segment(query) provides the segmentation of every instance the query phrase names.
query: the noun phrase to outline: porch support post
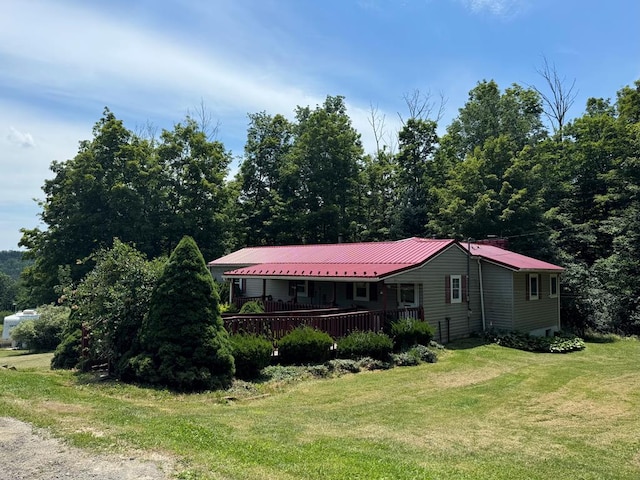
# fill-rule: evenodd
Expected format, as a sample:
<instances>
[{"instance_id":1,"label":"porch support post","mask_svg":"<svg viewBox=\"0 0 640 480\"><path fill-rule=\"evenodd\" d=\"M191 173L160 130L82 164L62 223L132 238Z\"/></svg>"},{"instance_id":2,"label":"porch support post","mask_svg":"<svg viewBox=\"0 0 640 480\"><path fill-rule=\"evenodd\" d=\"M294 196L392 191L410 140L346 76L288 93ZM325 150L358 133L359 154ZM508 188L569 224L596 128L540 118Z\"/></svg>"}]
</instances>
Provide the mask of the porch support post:
<instances>
[{"instance_id":1,"label":"porch support post","mask_svg":"<svg viewBox=\"0 0 640 480\"><path fill-rule=\"evenodd\" d=\"M383 280L382 285L382 289L383 307L383 311L385 311L386 313L387 307L387 289L385 284Z\"/></svg>"},{"instance_id":2,"label":"porch support post","mask_svg":"<svg viewBox=\"0 0 640 480\"><path fill-rule=\"evenodd\" d=\"M333 285L333 294L332 305L337 305L337 301L336 303L337 297L337 284L334 280Z\"/></svg>"},{"instance_id":3,"label":"porch support post","mask_svg":"<svg viewBox=\"0 0 640 480\"><path fill-rule=\"evenodd\" d=\"M262 279L262 300L264 301L266 298L266 279Z\"/></svg>"}]
</instances>

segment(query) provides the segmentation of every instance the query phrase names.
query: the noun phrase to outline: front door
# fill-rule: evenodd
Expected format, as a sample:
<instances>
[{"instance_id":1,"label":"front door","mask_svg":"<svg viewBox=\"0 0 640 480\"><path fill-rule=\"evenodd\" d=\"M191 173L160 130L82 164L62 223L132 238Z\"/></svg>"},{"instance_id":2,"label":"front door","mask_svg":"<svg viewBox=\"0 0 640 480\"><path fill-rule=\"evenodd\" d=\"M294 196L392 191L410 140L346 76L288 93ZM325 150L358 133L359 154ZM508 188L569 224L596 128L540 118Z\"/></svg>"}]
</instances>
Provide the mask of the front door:
<instances>
[{"instance_id":1,"label":"front door","mask_svg":"<svg viewBox=\"0 0 640 480\"><path fill-rule=\"evenodd\" d=\"M399 308L408 308L417 307L419 304L419 285L411 283L403 283L397 285L397 299Z\"/></svg>"}]
</instances>

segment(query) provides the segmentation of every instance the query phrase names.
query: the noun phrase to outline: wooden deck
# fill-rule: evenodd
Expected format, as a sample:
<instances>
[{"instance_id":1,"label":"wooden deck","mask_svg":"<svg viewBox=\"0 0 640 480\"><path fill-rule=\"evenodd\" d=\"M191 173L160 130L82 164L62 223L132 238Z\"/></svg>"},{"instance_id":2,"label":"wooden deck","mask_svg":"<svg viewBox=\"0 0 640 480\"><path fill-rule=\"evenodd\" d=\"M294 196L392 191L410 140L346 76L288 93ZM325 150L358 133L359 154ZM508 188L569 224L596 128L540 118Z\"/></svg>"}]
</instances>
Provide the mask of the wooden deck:
<instances>
[{"instance_id":1,"label":"wooden deck","mask_svg":"<svg viewBox=\"0 0 640 480\"><path fill-rule=\"evenodd\" d=\"M225 316L223 319L225 327L230 334L242 332L264 335L275 342L294 329L302 325L307 325L327 333L334 339L343 337L354 331L382 331L386 324L401 318L412 318L424 320L424 311L422 307L395 310L370 310L333 312L327 309L300 311L284 311L253 315L243 315Z\"/></svg>"}]
</instances>

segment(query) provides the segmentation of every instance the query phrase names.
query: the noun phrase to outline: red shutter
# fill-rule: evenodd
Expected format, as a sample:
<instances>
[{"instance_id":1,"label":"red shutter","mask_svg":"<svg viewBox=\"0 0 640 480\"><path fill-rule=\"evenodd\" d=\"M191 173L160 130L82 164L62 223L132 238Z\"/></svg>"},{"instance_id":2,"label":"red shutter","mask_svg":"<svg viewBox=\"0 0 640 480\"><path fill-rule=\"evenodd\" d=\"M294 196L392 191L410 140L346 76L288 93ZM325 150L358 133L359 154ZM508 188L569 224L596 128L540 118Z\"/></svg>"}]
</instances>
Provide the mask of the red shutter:
<instances>
[{"instance_id":1,"label":"red shutter","mask_svg":"<svg viewBox=\"0 0 640 480\"><path fill-rule=\"evenodd\" d=\"M446 275L445 278L445 303L449 304L450 302L451 304L451 280L450 275Z\"/></svg>"},{"instance_id":2,"label":"red shutter","mask_svg":"<svg viewBox=\"0 0 640 480\"><path fill-rule=\"evenodd\" d=\"M526 290L526 300L529 301L530 299L530 274L526 274L526 280L525 278L526 284L525 288Z\"/></svg>"},{"instance_id":3,"label":"red shutter","mask_svg":"<svg viewBox=\"0 0 640 480\"><path fill-rule=\"evenodd\" d=\"M469 276L465 274L462 278L462 287L461 285L462 291L462 298L464 302L468 302L469 301L468 292L468 284Z\"/></svg>"}]
</instances>

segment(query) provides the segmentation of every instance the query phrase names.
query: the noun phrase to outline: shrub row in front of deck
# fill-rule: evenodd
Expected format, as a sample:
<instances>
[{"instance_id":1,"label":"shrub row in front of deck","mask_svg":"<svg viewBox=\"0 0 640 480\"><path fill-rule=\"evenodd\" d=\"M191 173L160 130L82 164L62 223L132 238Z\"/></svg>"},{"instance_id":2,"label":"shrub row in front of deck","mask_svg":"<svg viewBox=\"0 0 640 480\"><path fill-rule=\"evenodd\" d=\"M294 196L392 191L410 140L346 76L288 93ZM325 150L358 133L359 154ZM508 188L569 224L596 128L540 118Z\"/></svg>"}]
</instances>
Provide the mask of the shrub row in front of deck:
<instances>
[{"instance_id":1,"label":"shrub row in front of deck","mask_svg":"<svg viewBox=\"0 0 640 480\"><path fill-rule=\"evenodd\" d=\"M270 341L263 337L249 334L238 334L230 336L236 365L236 377L246 379L258 376L259 372L273 361L283 365L315 365L319 368L331 358L337 358L324 366L329 371L359 371L363 369L371 369L390 368L395 365L403 366L414 365L424 362L435 362L437 358L436 352L424 345L430 345L433 333L428 323L411 319L402 319L393 323L389 330L394 336L381 332L356 331L335 342L328 334L306 326L297 328L278 341L277 354L273 356L273 349Z\"/></svg>"}]
</instances>

